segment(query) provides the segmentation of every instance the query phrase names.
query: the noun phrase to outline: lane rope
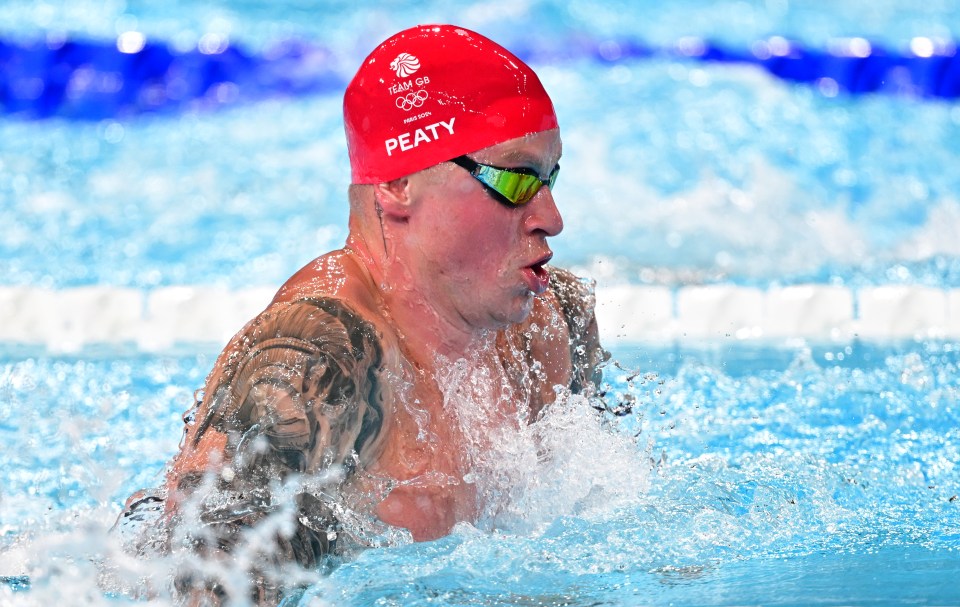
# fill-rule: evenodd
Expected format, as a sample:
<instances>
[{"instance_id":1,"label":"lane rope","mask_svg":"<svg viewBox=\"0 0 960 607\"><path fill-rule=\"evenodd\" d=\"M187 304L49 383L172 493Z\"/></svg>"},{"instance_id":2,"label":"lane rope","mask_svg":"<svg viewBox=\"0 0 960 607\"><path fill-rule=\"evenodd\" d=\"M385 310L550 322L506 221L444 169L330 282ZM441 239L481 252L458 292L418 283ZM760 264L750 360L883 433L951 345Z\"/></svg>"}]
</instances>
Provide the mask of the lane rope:
<instances>
[{"instance_id":1,"label":"lane rope","mask_svg":"<svg viewBox=\"0 0 960 607\"><path fill-rule=\"evenodd\" d=\"M960 289L899 285L885 285L856 288L816 284L761 288L719 284L677 287L630 285L604 287L597 290L597 314L603 340L610 344L709 340L752 341L804 339L833 342L868 340L960 338ZM74 351L93 344L128 344L145 351L159 351L179 344L204 343L223 344L271 301L275 289L268 287L235 290L202 286L170 286L147 291L134 288L94 286L53 290L24 286L0 287L0 344L36 344L54 351Z\"/></svg>"},{"instance_id":2,"label":"lane rope","mask_svg":"<svg viewBox=\"0 0 960 607\"><path fill-rule=\"evenodd\" d=\"M0 113L31 119L59 118L84 121L128 118L147 113L168 113L215 108L267 98L340 93L349 77L340 63L352 63L320 44L302 40L285 40L261 52L252 52L220 35L206 34L192 49L177 49L163 41L149 40L140 32L125 32L113 40L92 40L51 34L45 39L26 41L0 40ZM738 49L694 37L683 37L670 46L654 47L634 39L597 39L525 40L513 45L517 55L535 65L562 65L586 59L605 64L660 58L714 63L751 64L783 80L811 85L825 95L896 94L932 99L956 99L960 94L960 61L953 40L915 37L905 49L896 49L862 38L837 39L818 49L778 36L772 36Z\"/></svg>"}]
</instances>

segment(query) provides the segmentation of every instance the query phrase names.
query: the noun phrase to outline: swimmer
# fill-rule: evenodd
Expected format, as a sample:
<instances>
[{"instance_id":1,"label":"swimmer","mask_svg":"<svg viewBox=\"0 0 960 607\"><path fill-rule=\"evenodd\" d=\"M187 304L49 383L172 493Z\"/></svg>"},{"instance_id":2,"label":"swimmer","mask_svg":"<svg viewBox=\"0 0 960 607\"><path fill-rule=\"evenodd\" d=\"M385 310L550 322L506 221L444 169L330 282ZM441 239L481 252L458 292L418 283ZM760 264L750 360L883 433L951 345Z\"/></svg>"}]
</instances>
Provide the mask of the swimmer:
<instances>
[{"instance_id":1,"label":"swimmer","mask_svg":"<svg viewBox=\"0 0 960 607\"><path fill-rule=\"evenodd\" d=\"M448 535L456 523L475 521L481 497L471 478L462 427L448 408L438 378L456 360L487 367L502 379L482 421L493 435L500 426L531 422L563 392L590 393L597 389L603 352L598 341L591 287L568 272L548 265L553 256L548 239L561 233L563 222L552 192L563 150L554 107L535 72L508 51L479 34L451 25L413 27L386 40L367 57L345 91L344 117L351 172L349 234L344 248L322 255L294 274L279 290L271 304L233 338L220 355L187 421L181 449L169 466L165 488L131 498L121 518L147 517L154 510L168 531L149 540L165 551L178 542L210 557L227 559L248 530L278 511L290 512L291 525L270 531L271 547L255 568L255 599L274 604L286 589L267 572L271 563L286 561L315 571L326 555L368 545L396 531L418 542ZM223 582L196 572L179 576L178 589L194 605L228 600L231 591ZM176 529L202 528L176 540Z\"/></svg>"}]
</instances>

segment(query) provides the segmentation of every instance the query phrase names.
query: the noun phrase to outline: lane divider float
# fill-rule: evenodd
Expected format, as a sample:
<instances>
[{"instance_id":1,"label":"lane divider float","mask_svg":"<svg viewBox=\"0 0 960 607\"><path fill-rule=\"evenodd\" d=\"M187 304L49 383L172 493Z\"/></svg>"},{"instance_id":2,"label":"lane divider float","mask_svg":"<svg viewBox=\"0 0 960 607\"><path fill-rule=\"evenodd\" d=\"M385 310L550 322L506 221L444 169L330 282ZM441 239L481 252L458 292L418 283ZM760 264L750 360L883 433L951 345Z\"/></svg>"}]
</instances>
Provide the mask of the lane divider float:
<instances>
[{"instance_id":1,"label":"lane divider float","mask_svg":"<svg viewBox=\"0 0 960 607\"><path fill-rule=\"evenodd\" d=\"M855 288L818 284L772 286L765 289L725 284L678 287L638 285L605 286L597 289L597 315L603 341L609 345L697 341L779 341L799 339L821 342L848 342L852 340L960 339L960 290L910 285L883 285ZM274 288L263 287L235 290L206 286L174 286L145 290L104 286L89 286L54 290L25 286L0 286L0 343L40 345L54 352L73 352L94 344L132 345L143 351L161 351L179 344L223 344L274 297Z\"/></svg>"}]
</instances>

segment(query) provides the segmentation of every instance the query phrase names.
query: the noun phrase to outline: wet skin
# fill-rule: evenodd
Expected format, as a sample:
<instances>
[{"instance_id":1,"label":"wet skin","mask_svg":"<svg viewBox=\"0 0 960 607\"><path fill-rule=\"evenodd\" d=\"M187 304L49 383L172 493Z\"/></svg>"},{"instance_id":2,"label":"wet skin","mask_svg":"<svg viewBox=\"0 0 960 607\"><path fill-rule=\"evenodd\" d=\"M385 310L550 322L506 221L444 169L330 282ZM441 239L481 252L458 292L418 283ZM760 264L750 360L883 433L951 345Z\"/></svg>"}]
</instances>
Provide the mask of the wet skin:
<instances>
[{"instance_id":1,"label":"wet skin","mask_svg":"<svg viewBox=\"0 0 960 607\"><path fill-rule=\"evenodd\" d=\"M369 477L389 478L400 483L375 506L375 513L384 523L408 529L415 540L429 540L448 534L457 521L472 521L478 507L473 486L463 482L466 462L462 458L462 437L456 420L446 408L435 378L437 361L409 358L400 336L378 308L376 298L369 294L363 269L348 252L329 253L310 267L340 265L347 277L340 285L340 297L351 294L352 310L339 297L326 300L329 307L368 321L365 333L376 336L366 348L384 352L376 369L349 372L351 400L334 407L318 405L332 400L326 391L286 388L300 382L309 384L303 373L279 382L280 368L306 366L301 351L291 343L304 334L304 328L323 333L335 333L341 324L332 313L312 310L307 328L301 310L305 296L299 288L287 290L261 317L260 326L248 326L222 354L204 392L213 395L227 387L236 395L202 405L170 475L171 489L191 490L196 475L206 471L210 462L231 459L228 435L263 423L263 417L273 417L272 425L285 431L271 433L271 443L277 452L295 452L297 463L281 467L285 472L317 472L330 463L344 461L355 448L365 474L347 482L346 492L376 493ZM555 385L577 388L589 383L595 361L581 360L574 378L573 352L581 341L596 351L595 326L589 326L573 342L565 319L573 313L565 311L552 288L533 300L527 320L497 332L478 363L490 365L511 378L514 395L499 401L517 403L529 410L518 416L516 410L501 410L498 418L489 420L492 429L500 424L516 424L519 417L534 420L541 409L553 401ZM285 360L283 365L276 364L260 377L271 385L246 392L234 388L238 380L251 374L245 368L261 349L256 347L279 333L292 342L274 350L273 359ZM363 427L362 411L370 407L360 396L383 404L375 432L368 431L368 442L357 443ZM555 287L573 292L583 288L570 275L553 269ZM299 275L305 284L315 284L310 268ZM532 368L539 361L541 372L523 377L516 375ZM358 411L354 416L332 414L340 408ZM314 436L315 428L330 426L329 434ZM528 331L532 323L552 330ZM373 361L379 358L363 352L360 359ZM312 417L323 413L323 421Z\"/></svg>"},{"instance_id":2,"label":"wet skin","mask_svg":"<svg viewBox=\"0 0 960 607\"><path fill-rule=\"evenodd\" d=\"M218 547L229 550L237 529L254 523L277 506L265 492L271 481L299 474L309 479L336 468L343 471L335 491L342 503L392 527L408 530L414 541L446 536L458 521L474 521L479 508L476 487L463 479L469 471L461 428L437 380L451 362L463 357L506 380L486 422L492 431L535 421L540 410L554 401L556 385L578 392L593 387L601 358L590 290L568 272L544 267L552 255L546 240L564 227L551 191L544 186L527 205L512 208L496 202L468 172L448 162L394 182L373 186L381 234L352 227L346 248L323 255L300 270L280 289L271 305L232 339L215 363L167 480L166 513L176 519L182 500L195 495L209 469L219 473L213 490L232 497L217 508L201 512L201 519L218 530ZM334 549L335 506L304 492L297 497L300 515L296 535L280 542L277 557L312 567L324 552ZM547 177L559 161L562 146L556 130L506 142L470 155L477 161L503 167L528 167Z\"/></svg>"}]
</instances>

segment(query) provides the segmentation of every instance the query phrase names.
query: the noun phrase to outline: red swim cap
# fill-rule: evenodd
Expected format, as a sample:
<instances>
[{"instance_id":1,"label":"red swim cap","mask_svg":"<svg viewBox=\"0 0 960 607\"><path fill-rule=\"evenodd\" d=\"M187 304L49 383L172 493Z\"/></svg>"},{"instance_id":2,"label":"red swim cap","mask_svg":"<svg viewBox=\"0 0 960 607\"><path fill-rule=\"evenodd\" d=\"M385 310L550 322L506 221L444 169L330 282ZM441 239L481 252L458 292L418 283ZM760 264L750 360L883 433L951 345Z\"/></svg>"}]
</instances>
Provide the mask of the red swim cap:
<instances>
[{"instance_id":1,"label":"red swim cap","mask_svg":"<svg viewBox=\"0 0 960 607\"><path fill-rule=\"evenodd\" d=\"M554 108L539 79L531 68L498 44L470 30L450 25L431 25L412 28L398 33L381 44L369 55L347 87L344 99L344 120L353 184L381 183L405 176L459 156L511 139L558 127Z\"/></svg>"}]
</instances>

